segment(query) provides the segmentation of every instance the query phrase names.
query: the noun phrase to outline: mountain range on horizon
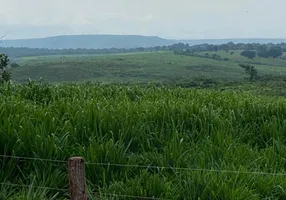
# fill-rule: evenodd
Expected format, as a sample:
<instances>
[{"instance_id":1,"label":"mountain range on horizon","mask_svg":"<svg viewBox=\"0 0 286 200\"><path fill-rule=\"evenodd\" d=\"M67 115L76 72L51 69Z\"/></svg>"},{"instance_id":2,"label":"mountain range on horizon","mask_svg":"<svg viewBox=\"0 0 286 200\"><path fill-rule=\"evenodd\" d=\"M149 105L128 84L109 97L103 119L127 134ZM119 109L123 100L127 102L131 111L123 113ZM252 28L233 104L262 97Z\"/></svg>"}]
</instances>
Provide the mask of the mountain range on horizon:
<instances>
[{"instance_id":1,"label":"mountain range on horizon","mask_svg":"<svg viewBox=\"0 0 286 200\"><path fill-rule=\"evenodd\" d=\"M20 47L35 48L58 49L75 49L79 48L86 49L93 49L116 48L134 48L143 47L166 46L178 43L183 43L191 45L207 44L214 44L218 45L230 42L237 43L263 43L261 44L270 43L279 43L286 42L286 39L266 39L262 38L224 39L204 39L180 40L166 39L156 36L129 35L60 35L58 36L54 36L43 38L20 39L8 40L2 40L0 43L0 47Z\"/></svg>"}]
</instances>

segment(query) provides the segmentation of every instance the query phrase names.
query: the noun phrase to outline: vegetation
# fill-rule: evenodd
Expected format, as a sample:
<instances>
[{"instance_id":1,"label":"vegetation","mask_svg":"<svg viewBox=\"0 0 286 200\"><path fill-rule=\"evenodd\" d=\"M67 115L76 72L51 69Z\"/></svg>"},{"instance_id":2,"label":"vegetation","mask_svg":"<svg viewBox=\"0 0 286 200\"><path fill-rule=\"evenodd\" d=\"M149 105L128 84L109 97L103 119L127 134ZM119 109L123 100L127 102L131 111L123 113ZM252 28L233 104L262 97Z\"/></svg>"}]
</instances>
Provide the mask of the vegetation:
<instances>
[{"instance_id":1,"label":"vegetation","mask_svg":"<svg viewBox=\"0 0 286 200\"><path fill-rule=\"evenodd\" d=\"M239 66L243 68L244 70L245 68L246 75L247 73L250 77L249 80L252 81L256 78L258 73L254 66L242 64L239 64Z\"/></svg>"},{"instance_id":2,"label":"vegetation","mask_svg":"<svg viewBox=\"0 0 286 200\"><path fill-rule=\"evenodd\" d=\"M277 58L281 56L282 54L282 50L281 46L276 46L268 47L265 45L263 46L261 46L258 50L258 56L264 57L267 58L271 57L272 58Z\"/></svg>"},{"instance_id":3,"label":"vegetation","mask_svg":"<svg viewBox=\"0 0 286 200\"><path fill-rule=\"evenodd\" d=\"M286 139L286 99L286 60L280 59L284 45L233 44L188 46L182 43L169 46L148 48L96 50L73 50L70 54L83 53L88 55L63 55L67 50L39 50L48 54L54 52L54 56L47 56L12 58L11 70L15 81L24 83L29 79L28 84L15 84L9 81L11 77L6 69L9 63L8 55L1 54L2 83L0 87L0 199L10 200L65 199L69 198L66 162L70 156L82 156L88 162L86 166L90 199L130 199L111 194L168 199L254 199L286 199L285 165ZM244 69L250 81L243 81L244 73L237 65ZM36 51L29 48L25 54L33 55ZM96 56L93 52L114 54ZM43 79L58 84L47 84L42 82ZM73 81L90 82L59 84ZM37 84L30 80L42 80ZM154 84L148 84L153 81L160 81ZM29 156L36 159L24 159ZM19 49L8 48L13 51Z\"/></svg>"},{"instance_id":4,"label":"vegetation","mask_svg":"<svg viewBox=\"0 0 286 200\"><path fill-rule=\"evenodd\" d=\"M16 63L12 63L9 65L13 68L17 68L21 66L20 65Z\"/></svg>"},{"instance_id":5,"label":"vegetation","mask_svg":"<svg viewBox=\"0 0 286 200\"><path fill-rule=\"evenodd\" d=\"M1 118L0 135L0 154L62 160L66 160L71 156L83 156L86 161L97 163L116 163L132 165L171 167L166 169L146 167L145 168L93 165L86 165L89 190L91 197L96 192L101 199L111 199L101 193L106 193L168 199L236 199L286 199L286 194L284 190L286 183L284 176L276 176L258 173L286 173L284 156L286 152L285 138L286 124L284 118L286 114L286 102L284 98L272 98L237 92L187 89L149 85L145 87L135 86L116 86L86 83L82 84L56 85L38 84L29 81L29 84L21 85L6 84L1 86L0 95ZM9 158L0 158L0 180L6 183L68 189L67 171L65 163ZM68 190L60 192L38 188L22 188L0 185L0 199L68 199ZM175 168L188 168L201 170L184 170ZM221 170L238 171L237 173L224 172ZM207 171L211 169L219 171ZM253 174L248 172L258 172Z\"/></svg>"},{"instance_id":6,"label":"vegetation","mask_svg":"<svg viewBox=\"0 0 286 200\"><path fill-rule=\"evenodd\" d=\"M239 56L240 52L236 50L233 55L224 51L219 51L215 54L223 59L217 60L211 58L212 52L206 58L205 53L207 52L195 53L191 56L186 56L176 55L171 52L151 52L95 56L97 55L85 55L61 56L50 56L28 57L21 58L13 61L18 63L21 67L9 69L13 75L13 82L25 82L30 78L37 81L41 78L46 81L56 83L62 82L93 81L107 83L145 83L157 81L170 84L185 82L194 82L196 78L205 77L220 82L224 82L243 81L245 76L244 71L238 68L238 63L245 64L251 64L258 70L260 76L265 76L270 74L275 77L282 76L286 76L286 60L263 58L257 57L252 60ZM222 58L229 58L226 61Z\"/></svg>"},{"instance_id":7,"label":"vegetation","mask_svg":"<svg viewBox=\"0 0 286 200\"><path fill-rule=\"evenodd\" d=\"M254 53L261 57L270 58L277 58L281 56L282 52L286 52L286 43L280 43L276 44L270 43L266 44L252 43L240 43L234 44L233 42L229 42L224 44L216 45L210 44L190 45L186 43L179 42L181 43L172 44L175 42L163 42L162 46L147 45L143 45L141 40L142 47L138 44L139 47L126 47L126 43L122 48L122 46L116 48L112 46L111 48L102 47L102 45L106 45L111 41L106 41L97 48L62 48L58 49L52 48L30 48L4 47L0 47L0 51L6 54L10 57L18 58L19 57L51 55L84 55L97 54L101 55L104 54L127 53L150 52L167 51L171 51L178 55L191 55L195 52L211 52L224 51L228 53L233 54L233 52L238 50L242 51L246 51L245 56L252 58ZM51 42L48 44L52 45L57 42ZM122 43L127 41L123 40ZM65 42L64 44L70 44ZM88 44L92 42L89 42L85 44ZM95 45L99 43L94 43Z\"/></svg>"},{"instance_id":8,"label":"vegetation","mask_svg":"<svg viewBox=\"0 0 286 200\"><path fill-rule=\"evenodd\" d=\"M259 56L264 57L280 57L276 55L278 55L282 52L286 52L286 43L280 43L276 44L270 43L266 44L254 43L240 43L234 44L233 42L229 42L225 44L216 45L210 44L204 44L189 46L191 45L180 43L169 46L169 50L170 49L174 51L178 51L181 50L181 52L188 50L191 52L204 52L209 51L211 52L224 51L228 53L232 50L233 51L237 50L244 51L254 51L264 53L262 52L266 53L265 55L261 54L259 54Z\"/></svg>"},{"instance_id":9,"label":"vegetation","mask_svg":"<svg viewBox=\"0 0 286 200\"><path fill-rule=\"evenodd\" d=\"M37 56L43 56L56 55L60 56L67 55L87 55L96 54L100 55L107 54L130 53L143 52L158 51L158 47L153 47L143 48L143 47L127 49L121 48L100 49L84 49L80 48L76 49L48 49L28 48L18 48L10 47L6 48L0 47L0 52L4 52L11 57L20 58L18 57ZM167 50L166 48L168 47L164 46L159 48L161 49L159 50Z\"/></svg>"},{"instance_id":10,"label":"vegetation","mask_svg":"<svg viewBox=\"0 0 286 200\"><path fill-rule=\"evenodd\" d=\"M1 75L0 79L0 83L7 82L11 79L11 74L7 71L7 67L9 62L9 60L8 56L4 54L0 54L0 68L1 72L0 70Z\"/></svg>"},{"instance_id":11,"label":"vegetation","mask_svg":"<svg viewBox=\"0 0 286 200\"><path fill-rule=\"evenodd\" d=\"M241 56L248 57L246 58L252 59L256 57L256 52L254 51L247 51L249 50L241 52Z\"/></svg>"}]
</instances>

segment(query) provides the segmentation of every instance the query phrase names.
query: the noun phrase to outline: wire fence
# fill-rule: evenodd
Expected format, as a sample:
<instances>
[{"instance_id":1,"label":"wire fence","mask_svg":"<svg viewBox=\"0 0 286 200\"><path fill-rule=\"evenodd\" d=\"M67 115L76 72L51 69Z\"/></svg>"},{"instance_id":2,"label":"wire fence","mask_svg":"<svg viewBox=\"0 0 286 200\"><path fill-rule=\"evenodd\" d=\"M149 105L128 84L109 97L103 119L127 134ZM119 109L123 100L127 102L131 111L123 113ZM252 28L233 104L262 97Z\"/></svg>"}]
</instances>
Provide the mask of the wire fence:
<instances>
[{"instance_id":1,"label":"wire fence","mask_svg":"<svg viewBox=\"0 0 286 200\"><path fill-rule=\"evenodd\" d=\"M215 169L195 168L180 167L164 166L144 165L127 164L119 163L111 163L91 162L85 161L85 165L109 166L118 167L142 168L147 169L152 169L163 170L165 169L183 171L181 170L190 171L202 171L207 172L228 173L232 173L249 174L260 175L279 176L286 176L286 173L279 173L263 172L247 171L231 170ZM67 163L69 161L67 160L65 161L63 160L50 159L42 158L30 157L12 156L4 155L0 155L0 157L6 158L10 158L26 160L42 161L47 162L63 163Z\"/></svg>"},{"instance_id":2,"label":"wire fence","mask_svg":"<svg viewBox=\"0 0 286 200\"><path fill-rule=\"evenodd\" d=\"M108 163L92 162L88 162L88 161L83 164L88 165L106 166L123 167L138 168L153 169L162 170L166 169L173 170L178 170L197 171L206 172L225 173L248 174L258 175L277 176L286 176L286 173L280 173L260 172L250 171L228 170L214 169L192 168L179 167L165 166L143 165L126 164L120 163ZM61 163L65 163L65 164L69 161L67 160L62 160L52 159L33 157L13 156L11 155L0 155L0 158L18 159L25 160L39 161L46 162ZM47 190L51 190L61 192L69 192L69 189L55 188L39 186L31 185L17 184L6 182L0 182L0 185L4 185L14 187L20 187L33 188ZM142 199L165 200L169 200L167 199L166 199L151 197L136 196L130 195L117 194L105 193L101 193L99 194L103 196L132 198L137 199Z\"/></svg>"}]
</instances>

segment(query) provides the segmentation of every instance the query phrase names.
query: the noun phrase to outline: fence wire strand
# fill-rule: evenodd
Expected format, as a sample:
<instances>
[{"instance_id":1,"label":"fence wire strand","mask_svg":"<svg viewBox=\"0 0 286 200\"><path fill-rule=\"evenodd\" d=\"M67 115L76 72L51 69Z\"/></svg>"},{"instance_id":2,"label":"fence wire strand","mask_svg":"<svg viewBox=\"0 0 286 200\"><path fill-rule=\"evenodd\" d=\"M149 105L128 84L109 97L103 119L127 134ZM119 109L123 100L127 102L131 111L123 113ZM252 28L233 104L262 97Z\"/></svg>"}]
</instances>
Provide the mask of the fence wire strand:
<instances>
[{"instance_id":1,"label":"fence wire strand","mask_svg":"<svg viewBox=\"0 0 286 200\"><path fill-rule=\"evenodd\" d=\"M0 183L0 185L3 185L15 187L21 187L34 188L46 190L51 190L65 192L70 191L67 189L53 188L49 187L39 186L29 185L19 184L7 183L4 182Z\"/></svg>"},{"instance_id":2,"label":"fence wire strand","mask_svg":"<svg viewBox=\"0 0 286 200\"><path fill-rule=\"evenodd\" d=\"M226 173L247 174L263 175L276 176L286 176L286 173L280 173L262 172L242 171L235 170L231 170L211 169L196 168L178 167L164 166L144 165L127 164L115 163L109 163L89 162L85 162L85 165L95 165L99 166L116 167L122 167L139 168L161 170L168 169L166 170L189 171L196 171L207 172ZM6 155L0 155L0 157L7 158L11 158L27 160L43 161L48 162L67 163L68 161L50 159L46 159L33 157L10 156Z\"/></svg>"},{"instance_id":3,"label":"fence wire strand","mask_svg":"<svg viewBox=\"0 0 286 200\"><path fill-rule=\"evenodd\" d=\"M65 163L68 161L59 160L51 159L42 158L30 157L28 157L15 156L5 155L0 155L0 157L7 158L21 159L26 160L42 161L49 162Z\"/></svg>"}]
</instances>

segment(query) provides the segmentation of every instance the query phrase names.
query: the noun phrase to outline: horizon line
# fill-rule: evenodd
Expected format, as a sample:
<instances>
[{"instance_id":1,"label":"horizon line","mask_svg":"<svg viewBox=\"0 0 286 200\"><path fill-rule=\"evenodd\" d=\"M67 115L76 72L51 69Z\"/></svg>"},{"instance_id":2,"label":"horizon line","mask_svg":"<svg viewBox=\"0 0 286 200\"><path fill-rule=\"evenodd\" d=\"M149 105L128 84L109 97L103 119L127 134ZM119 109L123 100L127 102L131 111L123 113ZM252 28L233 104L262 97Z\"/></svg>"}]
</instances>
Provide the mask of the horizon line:
<instances>
[{"instance_id":1,"label":"horizon line","mask_svg":"<svg viewBox=\"0 0 286 200\"><path fill-rule=\"evenodd\" d=\"M58 35L54 35L42 37L38 37L22 38L8 39L2 38L2 41L17 40L26 40L41 39L45 39L57 37L61 37L78 36L130 36L149 37L155 37L166 40L182 41L187 40L192 40L196 41L205 40L264 40L286 40L286 36L285 38L277 37L278 38L270 37L252 37L246 38L248 37L244 37L238 38L240 37L226 38L196 38L180 39L176 39L159 36L153 35L149 35L131 34L60 34Z\"/></svg>"}]
</instances>

